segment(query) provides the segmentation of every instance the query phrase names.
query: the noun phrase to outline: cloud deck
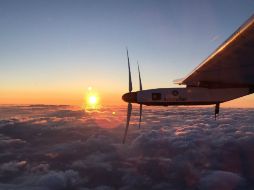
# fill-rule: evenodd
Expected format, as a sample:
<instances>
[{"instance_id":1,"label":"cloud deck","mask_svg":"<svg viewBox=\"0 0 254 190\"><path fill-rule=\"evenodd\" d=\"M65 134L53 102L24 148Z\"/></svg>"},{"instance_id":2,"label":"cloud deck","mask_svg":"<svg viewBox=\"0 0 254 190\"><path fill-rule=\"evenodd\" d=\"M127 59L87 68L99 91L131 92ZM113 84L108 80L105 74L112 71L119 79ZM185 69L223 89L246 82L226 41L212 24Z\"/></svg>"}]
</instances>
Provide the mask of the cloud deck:
<instances>
[{"instance_id":1,"label":"cloud deck","mask_svg":"<svg viewBox=\"0 0 254 190\"><path fill-rule=\"evenodd\" d=\"M39 105L35 106L0 106L0 189L9 190L31 189L36 190L85 190L89 189L104 190L119 189L123 190L136 189L151 189L155 190L166 189L204 189L208 190L217 189L254 189L254 130L253 126L254 120L254 109L222 109L218 120L214 121L212 108L157 108L151 109L145 108L142 126L138 130L138 110L134 109L133 117L126 144L121 144L123 134L126 109L121 107L111 107L103 108L97 111L86 112L75 107L67 106L48 106Z\"/></svg>"}]
</instances>

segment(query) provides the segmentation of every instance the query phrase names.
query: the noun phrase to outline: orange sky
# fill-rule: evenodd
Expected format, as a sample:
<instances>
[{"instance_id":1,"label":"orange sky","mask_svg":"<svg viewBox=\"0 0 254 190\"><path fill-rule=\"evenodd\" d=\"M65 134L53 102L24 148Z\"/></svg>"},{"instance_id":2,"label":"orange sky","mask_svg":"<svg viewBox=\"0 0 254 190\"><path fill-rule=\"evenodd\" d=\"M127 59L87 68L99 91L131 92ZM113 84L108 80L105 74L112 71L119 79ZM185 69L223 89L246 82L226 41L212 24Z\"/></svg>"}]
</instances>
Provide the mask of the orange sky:
<instances>
[{"instance_id":1,"label":"orange sky","mask_svg":"<svg viewBox=\"0 0 254 190\"><path fill-rule=\"evenodd\" d=\"M73 91L49 90L43 91L35 90L37 91L31 90L0 90L0 104L56 104L81 105L85 102L86 96L87 93L83 90L77 91ZM106 105L118 105L122 103L124 103L121 99L121 93L113 93L101 92L97 92L98 95L100 100L99 100L101 104Z\"/></svg>"}]
</instances>

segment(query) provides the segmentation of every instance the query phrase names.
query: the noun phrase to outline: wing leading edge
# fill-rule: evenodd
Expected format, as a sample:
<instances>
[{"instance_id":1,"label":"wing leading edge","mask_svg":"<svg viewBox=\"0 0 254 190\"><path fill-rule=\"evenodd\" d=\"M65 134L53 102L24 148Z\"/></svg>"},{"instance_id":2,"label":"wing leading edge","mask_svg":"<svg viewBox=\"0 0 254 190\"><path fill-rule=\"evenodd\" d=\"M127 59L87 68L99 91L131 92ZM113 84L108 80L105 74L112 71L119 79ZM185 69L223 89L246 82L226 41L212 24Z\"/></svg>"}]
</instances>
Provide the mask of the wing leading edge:
<instances>
[{"instance_id":1,"label":"wing leading edge","mask_svg":"<svg viewBox=\"0 0 254 190\"><path fill-rule=\"evenodd\" d=\"M192 87L220 88L249 87L254 87L254 15L249 19L234 33L206 59L193 71L186 78L179 80L175 81L176 84L183 84Z\"/></svg>"}]
</instances>

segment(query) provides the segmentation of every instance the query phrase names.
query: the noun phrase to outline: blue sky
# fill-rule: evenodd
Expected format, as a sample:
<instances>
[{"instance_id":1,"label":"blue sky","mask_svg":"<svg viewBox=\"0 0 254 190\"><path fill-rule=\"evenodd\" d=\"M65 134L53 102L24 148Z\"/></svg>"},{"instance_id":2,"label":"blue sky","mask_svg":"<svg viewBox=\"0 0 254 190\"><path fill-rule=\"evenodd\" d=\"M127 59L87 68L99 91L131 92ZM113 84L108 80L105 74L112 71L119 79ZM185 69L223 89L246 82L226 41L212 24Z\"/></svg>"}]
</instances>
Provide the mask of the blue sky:
<instances>
[{"instance_id":1,"label":"blue sky","mask_svg":"<svg viewBox=\"0 0 254 190\"><path fill-rule=\"evenodd\" d=\"M38 0L8 1L0 0L0 79L1 91L10 91L14 92L18 89L24 93L34 91L60 91L64 96L66 91L70 91L77 96L81 90L91 86L104 93L121 93L127 90L127 66L125 49L128 45L132 66L134 89L137 89L138 82L136 61L139 60L144 88L168 87L172 86L172 80L186 76L193 69L225 40L246 20L254 13L254 1L248 0L226 0L222 1L216 0L211 1L205 0L180 1L152 0L133 0L123 1L109 0L105 1L91 0L62 1L58 0Z\"/></svg>"}]
</instances>

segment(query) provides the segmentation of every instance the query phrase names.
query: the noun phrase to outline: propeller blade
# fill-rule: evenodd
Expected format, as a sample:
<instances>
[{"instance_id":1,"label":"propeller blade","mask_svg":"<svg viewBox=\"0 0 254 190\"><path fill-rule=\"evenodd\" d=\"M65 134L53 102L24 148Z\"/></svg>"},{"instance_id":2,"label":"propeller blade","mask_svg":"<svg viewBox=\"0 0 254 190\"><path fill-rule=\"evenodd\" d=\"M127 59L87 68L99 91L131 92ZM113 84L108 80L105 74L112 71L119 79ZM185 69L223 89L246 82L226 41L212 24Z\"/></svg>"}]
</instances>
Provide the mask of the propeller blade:
<instances>
[{"instance_id":1,"label":"propeller blade","mask_svg":"<svg viewBox=\"0 0 254 190\"><path fill-rule=\"evenodd\" d=\"M129 78L129 92L133 91L132 90L132 81L131 76L130 63L129 59L128 48L127 50L127 54L128 64Z\"/></svg>"},{"instance_id":2,"label":"propeller blade","mask_svg":"<svg viewBox=\"0 0 254 190\"><path fill-rule=\"evenodd\" d=\"M140 104L140 111L139 124L139 129L141 125L142 111L142 104Z\"/></svg>"},{"instance_id":3,"label":"propeller blade","mask_svg":"<svg viewBox=\"0 0 254 190\"><path fill-rule=\"evenodd\" d=\"M140 91L142 91L142 84L140 72L139 65L137 61L138 66L139 80Z\"/></svg>"},{"instance_id":4,"label":"propeller blade","mask_svg":"<svg viewBox=\"0 0 254 190\"><path fill-rule=\"evenodd\" d=\"M122 144L123 143L124 144L125 143L128 130L130 120L131 116L132 109L132 105L133 104L129 103L128 104L127 118L125 131L124 135Z\"/></svg>"}]
</instances>

